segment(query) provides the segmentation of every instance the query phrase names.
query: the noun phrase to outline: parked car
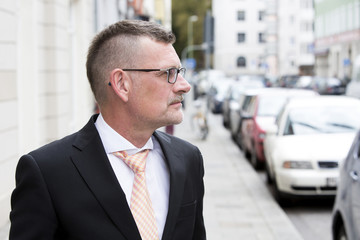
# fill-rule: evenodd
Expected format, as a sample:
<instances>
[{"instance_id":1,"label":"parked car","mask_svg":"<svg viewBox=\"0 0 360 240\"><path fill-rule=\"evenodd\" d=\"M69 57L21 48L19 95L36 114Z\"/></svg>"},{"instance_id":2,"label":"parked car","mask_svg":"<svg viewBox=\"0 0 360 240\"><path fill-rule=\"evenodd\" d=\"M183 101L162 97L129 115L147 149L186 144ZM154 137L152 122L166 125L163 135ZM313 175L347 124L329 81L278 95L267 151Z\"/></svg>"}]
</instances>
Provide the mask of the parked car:
<instances>
[{"instance_id":1,"label":"parked car","mask_svg":"<svg viewBox=\"0 0 360 240\"><path fill-rule=\"evenodd\" d=\"M277 87L278 81L279 81L279 77L275 75L265 75L265 82L267 87Z\"/></svg>"},{"instance_id":2,"label":"parked car","mask_svg":"<svg viewBox=\"0 0 360 240\"><path fill-rule=\"evenodd\" d=\"M346 90L346 85L340 79L332 77L323 77L315 76L312 81L310 85L310 88L322 95L344 95Z\"/></svg>"},{"instance_id":3,"label":"parked car","mask_svg":"<svg viewBox=\"0 0 360 240\"><path fill-rule=\"evenodd\" d=\"M223 110L222 114L223 118L223 125L227 128L231 127L230 126L230 113L233 111L239 111L240 107L239 102L239 98L241 95L241 93L248 89L264 88L265 86L264 82L261 80L256 80L256 78L252 79L248 78L244 78L236 81L228 87L228 89L226 92L225 97L223 103Z\"/></svg>"},{"instance_id":4,"label":"parked car","mask_svg":"<svg viewBox=\"0 0 360 240\"><path fill-rule=\"evenodd\" d=\"M284 75L280 77L279 81L279 85L280 87L289 88L293 88L296 84L299 78L299 75Z\"/></svg>"},{"instance_id":5,"label":"parked car","mask_svg":"<svg viewBox=\"0 0 360 240\"><path fill-rule=\"evenodd\" d=\"M311 76L300 76L294 86L294 88L307 89L311 89L311 84L313 80L313 77Z\"/></svg>"},{"instance_id":6,"label":"parked car","mask_svg":"<svg viewBox=\"0 0 360 240\"><path fill-rule=\"evenodd\" d=\"M213 82L211 87L210 88L207 95L208 105L209 109L213 112L212 113L218 114L216 113L222 113L222 107L226 92L227 91L229 87L234 81L232 78L227 78L225 77Z\"/></svg>"},{"instance_id":7,"label":"parked car","mask_svg":"<svg viewBox=\"0 0 360 240\"><path fill-rule=\"evenodd\" d=\"M242 74L237 76L237 81L242 82L245 84L251 83L254 84L256 82L258 82L265 86L263 87L268 87L268 80L264 75L246 74Z\"/></svg>"},{"instance_id":8,"label":"parked car","mask_svg":"<svg viewBox=\"0 0 360 240\"><path fill-rule=\"evenodd\" d=\"M238 144L241 145L246 157L250 159L252 164L255 169L261 168L265 164L265 159L263 147L263 141L266 133L265 129L269 126L274 124L276 117L287 100L293 97L306 96L312 96L319 95L315 92L310 90L279 88L266 88L255 91L249 91L245 94L251 98L247 100L249 103L245 109L241 112L242 116L239 125L240 130L237 134Z\"/></svg>"},{"instance_id":9,"label":"parked car","mask_svg":"<svg viewBox=\"0 0 360 240\"><path fill-rule=\"evenodd\" d=\"M296 98L290 99L277 117L276 124L266 129L267 133L264 140L264 149L266 160L266 169L268 180L274 183L275 196L279 203L283 203L286 198L290 196L335 196L336 192L339 173L338 165L345 159L357 131L360 127L360 100L343 96L318 96L309 98Z\"/></svg>"},{"instance_id":10,"label":"parked car","mask_svg":"<svg viewBox=\"0 0 360 240\"><path fill-rule=\"evenodd\" d=\"M207 94L209 89L213 82L214 82L225 77L226 76L224 72L220 70L212 69L208 69L210 70L202 70L194 76L193 81L194 89L194 93L195 99L200 96L206 95Z\"/></svg>"},{"instance_id":11,"label":"parked car","mask_svg":"<svg viewBox=\"0 0 360 240\"><path fill-rule=\"evenodd\" d=\"M230 109L230 113L229 114L230 121L229 128L231 135L232 138L238 146L242 149L241 138L241 129L243 117L243 113L248 107L248 106L251 102L252 97L257 94L259 90L265 89L267 88L257 88L255 89L251 89L245 90L239 95L237 107L238 108L234 108Z\"/></svg>"},{"instance_id":12,"label":"parked car","mask_svg":"<svg viewBox=\"0 0 360 240\"><path fill-rule=\"evenodd\" d=\"M351 239L360 239L360 131L359 131L353 142L353 143L344 163L341 165L340 172L339 186L338 186L332 217L332 235L334 240Z\"/></svg>"}]
</instances>

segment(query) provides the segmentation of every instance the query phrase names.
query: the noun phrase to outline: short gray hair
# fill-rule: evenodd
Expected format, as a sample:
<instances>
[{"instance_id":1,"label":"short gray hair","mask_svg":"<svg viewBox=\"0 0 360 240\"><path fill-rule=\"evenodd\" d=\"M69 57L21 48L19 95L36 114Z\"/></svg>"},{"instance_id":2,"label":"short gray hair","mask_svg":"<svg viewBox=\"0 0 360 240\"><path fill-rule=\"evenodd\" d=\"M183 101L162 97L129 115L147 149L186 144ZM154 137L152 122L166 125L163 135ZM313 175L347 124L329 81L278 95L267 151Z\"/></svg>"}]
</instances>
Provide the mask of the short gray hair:
<instances>
[{"instance_id":1,"label":"short gray hair","mask_svg":"<svg viewBox=\"0 0 360 240\"><path fill-rule=\"evenodd\" d=\"M106 82L112 69L119 67L120 68L132 68L135 63L136 59L141 53L137 51L139 48L139 38L146 37L159 42L173 44L176 39L172 31L167 29L159 24L152 22L137 20L123 20L109 26L95 36L89 48L87 58L86 66L88 79L96 100L100 104L106 101Z\"/></svg>"}]
</instances>

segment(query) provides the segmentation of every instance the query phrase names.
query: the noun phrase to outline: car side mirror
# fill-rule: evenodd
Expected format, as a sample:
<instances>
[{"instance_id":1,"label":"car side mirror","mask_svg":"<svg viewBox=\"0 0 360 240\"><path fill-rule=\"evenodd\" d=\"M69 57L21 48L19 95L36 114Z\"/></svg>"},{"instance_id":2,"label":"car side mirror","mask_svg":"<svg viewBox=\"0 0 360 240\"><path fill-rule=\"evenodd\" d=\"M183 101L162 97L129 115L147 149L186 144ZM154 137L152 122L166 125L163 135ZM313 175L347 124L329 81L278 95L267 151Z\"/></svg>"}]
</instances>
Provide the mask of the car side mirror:
<instances>
[{"instance_id":1,"label":"car side mirror","mask_svg":"<svg viewBox=\"0 0 360 240\"><path fill-rule=\"evenodd\" d=\"M243 113L242 112L241 117L243 120L248 120L253 119L253 116L248 113Z\"/></svg>"}]
</instances>

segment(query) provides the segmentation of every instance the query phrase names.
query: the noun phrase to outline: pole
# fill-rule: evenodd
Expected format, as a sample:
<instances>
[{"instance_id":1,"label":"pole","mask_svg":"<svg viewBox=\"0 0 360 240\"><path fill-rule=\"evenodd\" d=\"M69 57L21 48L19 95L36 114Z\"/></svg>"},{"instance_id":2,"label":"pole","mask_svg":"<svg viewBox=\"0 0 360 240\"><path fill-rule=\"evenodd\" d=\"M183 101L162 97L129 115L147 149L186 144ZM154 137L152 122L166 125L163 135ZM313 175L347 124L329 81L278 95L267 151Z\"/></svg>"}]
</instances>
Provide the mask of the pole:
<instances>
[{"instance_id":1,"label":"pole","mask_svg":"<svg viewBox=\"0 0 360 240\"><path fill-rule=\"evenodd\" d=\"M188 55L194 51L201 50L205 50L206 48L206 44L203 44L199 45L190 45L186 47L182 50L181 56L181 60L184 67L185 66L185 62L187 58Z\"/></svg>"},{"instance_id":2,"label":"pole","mask_svg":"<svg viewBox=\"0 0 360 240\"><path fill-rule=\"evenodd\" d=\"M207 10L205 20L206 21L205 26L205 41L207 45L207 47L205 51L205 69L208 70L210 69L210 48L212 43L211 42L211 14L209 10Z\"/></svg>"},{"instance_id":3,"label":"pole","mask_svg":"<svg viewBox=\"0 0 360 240\"><path fill-rule=\"evenodd\" d=\"M193 15L188 18L188 36L187 34L188 40L188 46L192 46L193 44L193 22L196 22L198 19L199 18L195 15ZM193 58L193 53L192 50L189 54L189 58Z\"/></svg>"}]
</instances>

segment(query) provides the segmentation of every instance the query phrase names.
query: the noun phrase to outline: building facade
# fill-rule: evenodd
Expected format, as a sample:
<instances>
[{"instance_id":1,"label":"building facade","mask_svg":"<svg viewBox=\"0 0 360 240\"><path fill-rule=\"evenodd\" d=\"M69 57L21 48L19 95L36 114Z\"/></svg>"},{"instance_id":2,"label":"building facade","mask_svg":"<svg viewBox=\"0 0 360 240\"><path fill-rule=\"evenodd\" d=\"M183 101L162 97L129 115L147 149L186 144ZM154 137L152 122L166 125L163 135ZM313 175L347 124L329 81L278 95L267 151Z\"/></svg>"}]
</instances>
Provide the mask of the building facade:
<instances>
[{"instance_id":1,"label":"building facade","mask_svg":"<svg viewBox=\"0 0 360 240\"><path fill-rule=\"evenodd\" d=\"M84 67L86 53L89 40L93 35L93 4L91 0L2 0L0 4L0 28L2 33L0 37L0 100L0 110L3 114L0 123L0 138L2 153L0 157L0 226L4 225L8 220L10 208L10 194L14 187L15 169L19 156L48 142L63 136L77 129L86 122L93 109L93 101L87 81Z\"/></svg>"},{"instance_id":2,"label":"building facade","mask_svg":"<svg viewBox=\"0 0 360 240\"><path fill-rule=\"evenodd\" d=\"M352 65L359 54L360 56L360 0L315 0L314 4L316 13L315 26L315 44L316 66L316 74L321 76L330 77L336 76L341 79L351 78Z\"/></svg>"},{"instance_id":3,"label":"building facade","mask_svg":"<svg viewBox=\"0 0 360 240\"><path fill-rule=\"evenodd\" d=\"M265 25L266 23L265 32L265 37L266 43L265 47L264 52L265 63L264 63L266 75L271 76L277 76L279 71L278 68L279 63L278 62L278 48L279 50L278 41L278 25L277 4L277 0L266 0L265 11Z\"/></svg>"},{"instance_id":4,"label":"building facade","mask_svg":"<svg viewBox=\"0 0 360 240\"><path fill-rule=\"evenodd\" d=\"M272 75L301 74L313 74L315 61L313 52L314 48L314 32L313 28L314 16L313 0L242 0L244 1L230 0L223 1L217 0L213 0L213 15L215 19L215 37L214 68L222 70L229 74L250 73Z\"/></svg>"},{"instance_id":5,"label":"building facade","mask_svg":"<svg viewBox=\"0 0 360 240\"><path fill-rule=\"evenodd\" d=\"M256 74L263 73L262 63L264 62L265 36L264 34L266 25L264 20L265 14L265 0L245 0L241 1L235 0L212 0L212 12L214 19L214 55L213 60L214 68L221 70L229 75L246 74Z\"/></svg>"},{"instance_id":6,"label":"building facade","mask_svg":"<svg viewBox=\"0 0 360 240\"><path fill-rule=\"evenodd\" d=\"M313 26L314 20L314 15L313 0L278 0L277 3L278 47L278 71L279 75L297 74L302 75L313 75L314 69L314 63L315 61L313 51L314 47L314 30Z\"/></svg>"}]
</instances>

